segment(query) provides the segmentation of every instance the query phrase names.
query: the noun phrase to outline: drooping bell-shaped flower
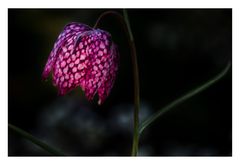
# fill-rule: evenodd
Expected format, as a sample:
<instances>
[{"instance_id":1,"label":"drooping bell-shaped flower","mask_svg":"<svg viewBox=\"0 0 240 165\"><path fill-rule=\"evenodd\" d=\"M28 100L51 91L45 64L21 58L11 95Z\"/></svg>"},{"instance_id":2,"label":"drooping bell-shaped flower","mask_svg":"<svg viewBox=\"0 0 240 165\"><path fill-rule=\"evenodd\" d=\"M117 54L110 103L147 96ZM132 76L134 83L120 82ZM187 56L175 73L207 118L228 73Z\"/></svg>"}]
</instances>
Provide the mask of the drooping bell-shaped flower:
<instances>
[{"instance_id":1,"label":"drooping bell-shaped flower","mask_svg":"<svg viewBox=\"0 0 240 165\"><path fill-rule=\"evenodd\" d=\"M71 23L66 25L63 31L62 31L54 45L54 47L50 54L42 75L43 79L46 79L49 75L52 70L53 78L53 83L58 89L60 95L64 95L71 90L79 86L84 91L86 96L88 100L92 100L95 94L98 93L99 99L98 104L102 104L106 98L109 94L115 80L118 67L118 56L119 56L116 45L112 41L111 36L108 32L98 29L93 29L87 25L76 23Z\"/></svg>"}]
</instances>

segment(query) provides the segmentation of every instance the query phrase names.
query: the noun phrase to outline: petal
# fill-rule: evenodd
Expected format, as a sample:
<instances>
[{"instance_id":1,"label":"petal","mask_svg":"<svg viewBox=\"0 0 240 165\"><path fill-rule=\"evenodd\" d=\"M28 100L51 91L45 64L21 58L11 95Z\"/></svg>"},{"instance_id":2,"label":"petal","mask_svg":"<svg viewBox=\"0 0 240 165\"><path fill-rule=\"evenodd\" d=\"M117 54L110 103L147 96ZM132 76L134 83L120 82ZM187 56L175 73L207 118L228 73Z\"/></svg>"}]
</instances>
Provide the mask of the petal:
<instances>
[{"instance_id":1,"label":"petal","mask_svg":"<svg viewBox=\"0 0 240 165\"><path fill-rule=\"evenodd\" d=\"M104 68L104 62L108 60L109 60L107 55L110 50L112 42L111 39L111 35L108 33L104 31L100 30L97 29L90 32L87 32L79 37L79 40L77 44L80 49L79 52L85 52L86 56L83 57L85 58L80 57L80 62L84 61L86 68L84 69L85 73L85 77L82 78L84 79L80 79L80 84L81 88L85 91L85 94L88 99L88 100L92 100L99 87L100 87L103 82L105 78L105 74L106 74L108 70Z\"/></svg>"},{"instance_id":2,"label":"petal","mask_svg":"<svg viewBox=\"0 0 240 165\"><path fill-rule=\"evenodd\" d=\"M99 98L99 104L102 104L106 98L109 94L115 80L118 67L118 53L117 49L115 45L111 39L111 35L107 32L99 29L93 30L89 27L85 25L76 23L73 23L66 25L63 31L59 36L49 57L43 73L43 78L46 78L53 69L53 83L58 89L60 95L64 95L71 90L79 86L83 89L88 100L92 100L97 91L98 92Z\"/></svg>"},{"instance_id":3,"label":"petal","mask_svg":"<svg viewBox=\"0 0 240 165\"><path fill-rule=\"evenodd\" d=\"M63 48L63 47L73 43L77 38L77 35L81 34L81 33L92 29L88 26L83 24L76 23L72 22L74 23L67 24L64 28L64 29L58 37L57 41L55 42L53 50L51 52L47 62L44 69L42 76L43 79L46 79L51 71L58 57L62 50L60 49Z\"/></svg>"},{"instance_id":4,"label":"petal","mask_svg":"<svg viewBox=\"0 0 240 165\"><path fill-rule=\"evenodd\" d=\"M106 54L106 58L108 58L108 60L104 62L104 68L107 72L104 77L104 80L101 85L98 89L98 94L99 98L98 103L99 105L103 103L108 96L113 86L114 82L116 78L116 74L118 69L119 57L118 51L116 46L114 43L111 45L111 49L110 53Z\"/></svg>"}]
</instances>

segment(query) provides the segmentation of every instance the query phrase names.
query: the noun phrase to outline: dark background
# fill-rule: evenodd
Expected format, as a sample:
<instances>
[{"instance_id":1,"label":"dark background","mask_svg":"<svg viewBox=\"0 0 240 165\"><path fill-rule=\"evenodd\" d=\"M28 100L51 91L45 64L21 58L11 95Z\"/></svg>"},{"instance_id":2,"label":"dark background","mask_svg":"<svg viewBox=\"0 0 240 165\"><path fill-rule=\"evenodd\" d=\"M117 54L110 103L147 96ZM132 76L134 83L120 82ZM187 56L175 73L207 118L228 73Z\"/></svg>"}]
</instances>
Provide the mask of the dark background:
<instances>
[{"instance_id":1,"label":"dark background","mask_svg":"<svg viewBox=\"0 0 240 165\"><path fill-rule=\"evenodd\" d=\"M92 103L87 101L83 93L80 89L75 90L65 96L57 97L57 91L51 82L51 78L46 82L41 81L41 75L49 54L58 35L66 24L73 21L87 24L93 26L99 15L106 10L102 9L97 10L85 9L60 10L42 9L8 9L8 33L9 37L8 44L9 55L8 60L8 121L50 144L60 149L69 155L78 156L109 156L113 155L124 156L129 155L131 151L132 135L133 87L131 60L126 36L119 23L114 17L109 16L102 20L99 28L110 32L120 51L120 67L116 81L110 95L102 106L98 106L95 99ZM141 120L191 89L205 82L221 71L232 58L232 9L226 9L130 9L128 13L136 45L140 75L141 110L140 115ZM140 140L140 146L139 155L162 156L232 156L232 75L229 71L226 76L213 86L172 110L159 119L146 130ZM49 155L48 153L9 130L8 144L9 156Z\"/></svg>"}]
</instances>

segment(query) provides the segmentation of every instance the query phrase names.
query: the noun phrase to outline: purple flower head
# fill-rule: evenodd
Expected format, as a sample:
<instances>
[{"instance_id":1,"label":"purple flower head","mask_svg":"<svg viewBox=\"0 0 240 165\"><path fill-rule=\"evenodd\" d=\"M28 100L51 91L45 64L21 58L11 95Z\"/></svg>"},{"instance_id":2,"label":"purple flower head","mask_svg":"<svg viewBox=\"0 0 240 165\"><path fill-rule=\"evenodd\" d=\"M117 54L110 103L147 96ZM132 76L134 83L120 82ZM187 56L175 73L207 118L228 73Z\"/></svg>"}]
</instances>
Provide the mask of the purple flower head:
<instances>
[{"instance_id":1,"label":"purple flower head","mask_svg":"<svg viewBox=\"0 0 240 165\"><path fill-rule=\"evenodd\" d=\"M63 31L62 31L54 45L54 47L50 54L42 75L43 79L46 79L49 75L52 70L53 78L53 83L58 89L60 95L64 95L71 90L79 86L80 86L85 93L88 100L92 100L97 91L99 98L98 104L102 104L106 98L109 94L115 80L118 67L118 56L119 56L116 45L112 41L111 36L108 32L98 29L93 29L87 25L76 23L71 23L66 25Z\"/></svg>"}]
</instances>

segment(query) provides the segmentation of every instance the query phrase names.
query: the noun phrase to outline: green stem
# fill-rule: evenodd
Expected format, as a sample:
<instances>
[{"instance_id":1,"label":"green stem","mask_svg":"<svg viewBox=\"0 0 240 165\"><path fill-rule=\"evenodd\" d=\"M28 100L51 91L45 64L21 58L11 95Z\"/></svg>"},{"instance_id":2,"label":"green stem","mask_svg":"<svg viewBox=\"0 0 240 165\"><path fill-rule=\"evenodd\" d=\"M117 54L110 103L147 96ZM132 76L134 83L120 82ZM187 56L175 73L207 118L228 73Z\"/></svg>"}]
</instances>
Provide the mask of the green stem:
<instances>
[{"instance_id":1,"label":"green stem","mask_svg":"<svg viewBox=\"0 0 240 165\"><path fill-rule=\"evenodd\" d=\"M112 11L107 11L101 14L96 22L94 26L94 28L97 28L101 19L107 15L112 14L110 15L116 16L116 17L123 26L124 31L125 31L128 36L128 41L131 51L132 64L133 68L134 86L134 131L132 149L132 156L137 156L139 139L139 115L140 103L140 99L139 76L137 59L136 52L135 44L131 29L128 17L127 12L126 10L123 10L123 13L124 17L120 14L118 12Z\"/></svg>"},{"instance_id":2,"label":"green stem","mask_svg":"<svg viewBox=\"0 0 240 165\"><path fill-rule=\"evenodd\" d=\"M137 61L136 50L134 40L131 29L127 12L124 8L123 12L124 18L126 23L130 38L131 44L132 63L133 67L134 81L134 132L133 141L132 152L132 156L137 156L138 151L139 137L139 118L140 100L140 89L139 78L138 65Z\"/></svg>"},{"instance_id":3,"label":"green stem","mask_svg":"<svg viewBox=\"0 0 240 165\"><path fill-rule=\"evenodd\" d=\"M229 61L227 65L224 69L224 70L214 77L205 83L198 87L192 90L181 97L172 102L166 106L159 110L143 122L142 123L139 128L139 135L144 131L146 127L147 127L151 124L157 119L164 114L177 106L187 100L191 98L197 94L203 91L215 83L223 77L227 73L230 68L231 64Z\"/></svg>"},{"instance_id":4,"label":"green stem","mask_svg":"<svg viewBox=\"0 0 240 165\"><path fill-rule=\"evenodd\" d=\"M10 129L15 132L22 136L23 137L30 141L36 145L40 147L51 154L57 156L64 156L64 154L56 149L41 141L35 137L23 130L11 124L8 124L9 129Z\"/></svg>"}]
</instances>

